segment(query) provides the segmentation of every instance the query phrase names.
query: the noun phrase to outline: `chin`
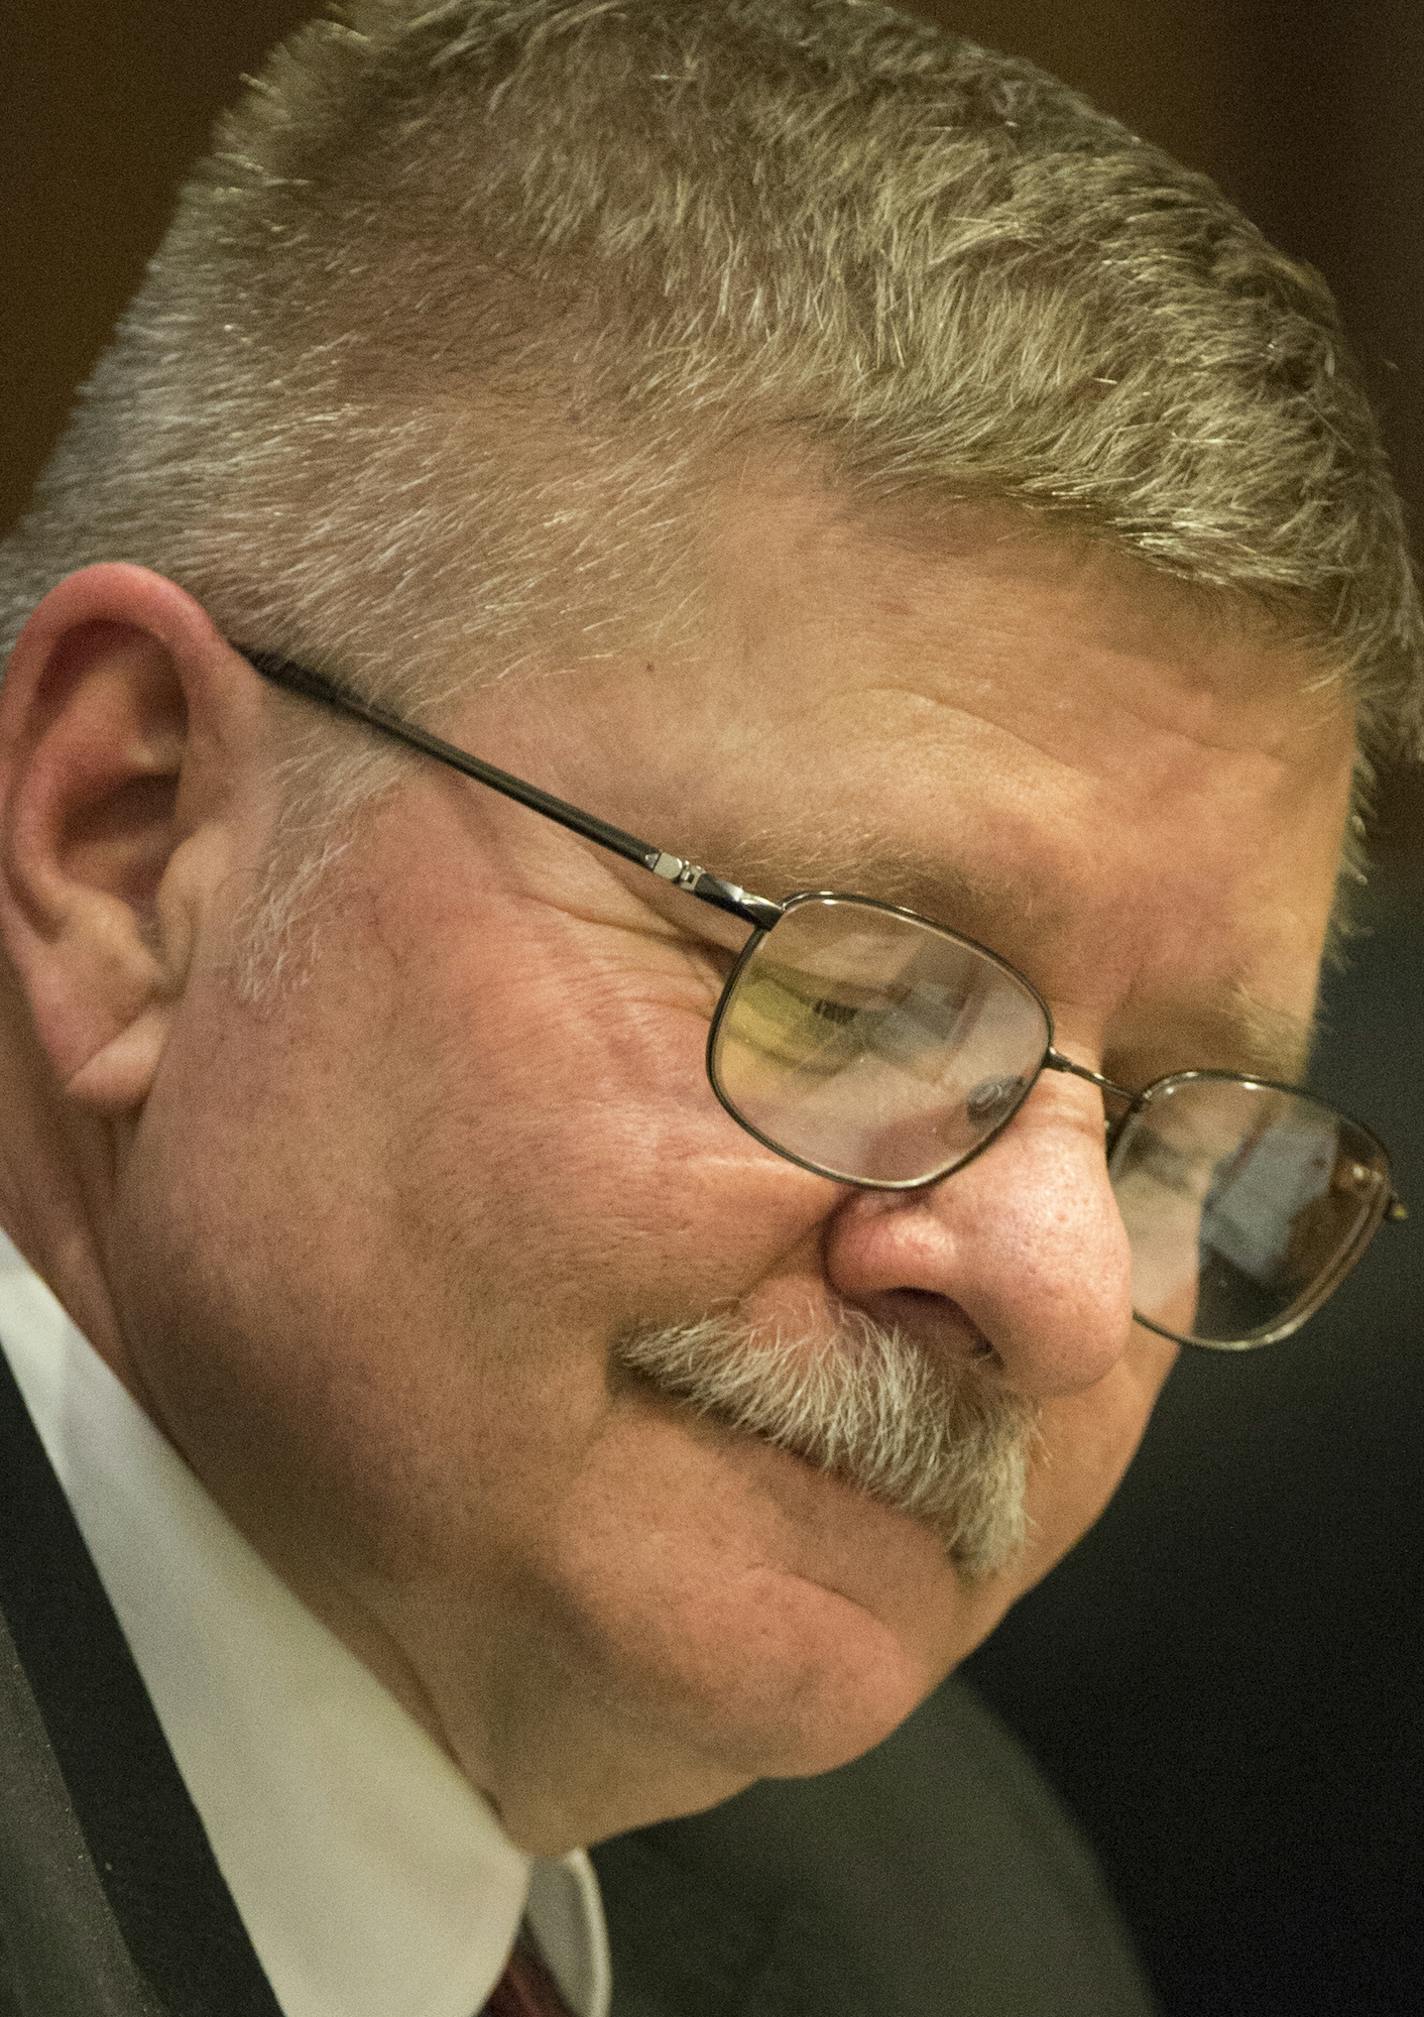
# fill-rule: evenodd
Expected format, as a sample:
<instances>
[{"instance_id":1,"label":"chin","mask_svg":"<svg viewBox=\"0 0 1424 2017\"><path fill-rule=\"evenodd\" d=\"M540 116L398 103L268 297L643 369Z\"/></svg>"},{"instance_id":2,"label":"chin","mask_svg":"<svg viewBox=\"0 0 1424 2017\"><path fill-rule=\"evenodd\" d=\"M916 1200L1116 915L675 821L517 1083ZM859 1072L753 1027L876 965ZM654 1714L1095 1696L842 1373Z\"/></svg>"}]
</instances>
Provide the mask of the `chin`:
<instances>
[{"instance_id":1,"label":"chin","mask_svg":"<svg viewBox=\"0 0 1424 2017\"><path fill-rule=\"evenodd\" d=\"M812 1670L787 1716L751 1730L758 1761L755 1778L795 1778L816 1776L852 1762L884 1741L918 1708L942 1675L929 1675L895 1643L885 1643L885 1635L859 1634L852 1630L842 1633L833 1659L822 1661Z\"/></svg>"},{"instance_id":2,"label":"chin","mask_svg":"<svg viewBox=\"0 0 1424 2017\"><path fill-rule=\"evenodd\" d=\"M748 1617L733 1639L732 1624L711 1644L691 1642L684 1648L678 1680L685 1707L694 1715L699 1749L711 1753L740 1780L814 1775L840 1766L881 1742L919 1703L936 1680L883 1623L821 1589L802 1585L768 1594L776 1613ZM665 1670L657 1682L664 1691L669 1677Z\"/></svg>"},{"instance_id":3,"label":"chin","mask_svg":"<svg viewBox=\"0 0 1424 2017\"><path fill-rule=\"evenodd\" d=\"M885 1739L923 1699L933 1681L886 1628L825 1590L804 1586L762 1592L742 1614L729 1599L705 1613L702 1626L673 1634L647 1618L629 1621L611 1644L605 1619L594 1620L603 1643L584 1659L583 1684L548 1703L545 1716L526 1698L517 1741L502 1748L499 1774L489 1792L512 1839L534 1854L554 1854L636 1828L706 1810L762 1779L812 1777L850 1762Z\"/></svg>"},{"instance_id":4,"label":"chin","mask_svg":"<svg viewBox=\"0 0 1424 2017\"><path fill-rule=\"evenodd\" d=\"M472 1757L478 1737L486 1771L481 1780L519 1841L546 1851L709 1807L759 1779L817 1775L849 1762L884 1740L994 1624L1008 1599L962 1579L929 1529L770 1446L653 1408L623 1409L613 1430L596 1440L555 1501L546 1500L503 1587L493 1728L486 1719L491 1700L460 1705L484 1727L467 1726ZM480 1608L486 1651L492 1614Z\"/></svg>"},{"instance_id":5,"label":"chin","mask_svg":"<svg viewBox=\"0 0 1424 2017\"><path fill-rule=\"evenodd\" d=\"M680 1494L645 1506L638 1522L601 1527L584 1508L556 1577L562 1639L593 1700L626 1706L629 1738L715 1778L718 1790L691 1805L706 1805L757 1778L819 1774L857 1757L891 1733L982 1635L968 1614L978 1606L928 1531L776 1451L742 1450L719 1473L708 1463L679 1466Z\"/></svg>"}]
</instances>

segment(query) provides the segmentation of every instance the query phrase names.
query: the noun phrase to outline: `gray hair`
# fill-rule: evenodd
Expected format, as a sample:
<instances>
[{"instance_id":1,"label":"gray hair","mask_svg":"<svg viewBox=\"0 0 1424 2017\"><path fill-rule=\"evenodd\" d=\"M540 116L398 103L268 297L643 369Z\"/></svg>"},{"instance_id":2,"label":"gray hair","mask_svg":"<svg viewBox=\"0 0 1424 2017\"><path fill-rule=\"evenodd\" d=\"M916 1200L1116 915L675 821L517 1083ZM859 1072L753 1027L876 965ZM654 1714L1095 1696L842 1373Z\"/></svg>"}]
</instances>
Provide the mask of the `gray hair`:
<instances>
[{"instance_id":1,"label":"gray hair","mask_svg":"<svg viewBox=\"0 0 1424 2017\"><path fill-rule=\"evenodd\" d=\"M0 645L58 575L97 557L143 561L191 590L232 638L325 661L367 692L418 713L472 682L603 655L660 624L673 634L689 607L690 502L749 444L809 453L852 497L1004 503L1259 616L1358 696L1367 751L1411 743L1421 727L1420 618L1396 497L1360 378L1320 278L1274 250L1221 194L1036 69L864 0L358 0L281 48L222 127L15 535L0 550Z\"/></svg>"}]
</instances>

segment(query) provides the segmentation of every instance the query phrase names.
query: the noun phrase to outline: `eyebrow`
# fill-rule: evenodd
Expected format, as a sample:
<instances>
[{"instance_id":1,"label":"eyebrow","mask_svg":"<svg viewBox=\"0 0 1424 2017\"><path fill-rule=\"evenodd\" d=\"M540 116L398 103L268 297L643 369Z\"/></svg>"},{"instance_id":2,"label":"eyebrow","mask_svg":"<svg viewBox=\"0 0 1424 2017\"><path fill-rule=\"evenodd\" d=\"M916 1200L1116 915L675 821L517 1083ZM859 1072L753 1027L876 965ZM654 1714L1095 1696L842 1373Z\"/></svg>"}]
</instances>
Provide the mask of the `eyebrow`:
<instances>
[{"instance_id":1,"label":"eyebrow","mask_svg":"<svg viewBox=\"0 0 1424 2017\"><path fill-rule=\"evenodd\" d=\"M713 844L709 851L728 856L740 879L770 895L783 896L793 890L820 889L866 895L902 907L971 937L979 924L986 926L986 945L991 941L993 924L1011 912L1028 931L1046 929L1049 907L1039 894L1027 891L1017 879L954 861L929 862L913 850L894 843L879 829L842 819L833 834L818 820L792 812L779 816L776 829Z\"/></svg>"},{"instance_id":2,"label":"eyebrow","mask_svg":"<svg viewBox=\"0 0 1424 2017\"><path fill-rule=\"evenodd\" d=\"M1263 1000L1243 979L1228 983L1221 996L1186 1017L1186 1027L1198 1033L1206 1052L1224 1068L1289 1083L1299 1083L1307 1070L1318 1032L1317 1017L1295 1014Z\"/></svg>"}]
</instances>

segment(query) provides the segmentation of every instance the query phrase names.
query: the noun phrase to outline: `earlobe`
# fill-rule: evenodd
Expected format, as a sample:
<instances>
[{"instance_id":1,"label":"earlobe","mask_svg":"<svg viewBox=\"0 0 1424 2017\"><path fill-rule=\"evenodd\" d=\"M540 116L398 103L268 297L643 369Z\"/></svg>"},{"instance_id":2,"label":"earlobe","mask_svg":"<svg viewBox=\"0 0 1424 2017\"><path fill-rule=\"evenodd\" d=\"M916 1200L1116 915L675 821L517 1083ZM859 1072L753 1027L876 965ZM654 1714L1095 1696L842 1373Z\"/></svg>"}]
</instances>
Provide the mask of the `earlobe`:
<instances>
[{"instance_id":1,"label":"earlobe","mask_svg":"<svg viewBox=\"0 0 1424 2017\"><path fill-rule=\"evenodd\" d=\"M194 745L206 739L214 665L229 654L201 609L172 584L139 568L106 565L69 578L40 605L18 642L0 697L0 931L28 1006L33 1031L67 1097L95 1113L117 1114L142 1105L162 1051L173 1003L181 996L193 939L191 900L205 856L206 803L195 779Z\"/></svg>"}]
</instances>

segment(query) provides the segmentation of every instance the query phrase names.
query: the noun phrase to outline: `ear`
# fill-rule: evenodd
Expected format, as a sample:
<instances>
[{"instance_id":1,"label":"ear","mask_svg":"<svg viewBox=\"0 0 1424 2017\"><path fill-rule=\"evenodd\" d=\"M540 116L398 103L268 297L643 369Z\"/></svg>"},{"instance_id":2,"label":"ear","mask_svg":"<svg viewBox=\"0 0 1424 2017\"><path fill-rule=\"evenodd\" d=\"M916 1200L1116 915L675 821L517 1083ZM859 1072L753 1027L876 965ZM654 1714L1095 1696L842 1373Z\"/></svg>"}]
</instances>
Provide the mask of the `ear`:
<instances>
[{"instance_id":1,"label":"ear","mask_svg":"<svg viewBox=\"0 0 1424 2017\"><path fill-rule=\"evenodd\" d=\"M262 708L242 665L196 602L173 584L142 568L118 564L90 567L60 583L35 611L16 645L0 694L0 934L26 998L35 1035L69 1099L99 1115L130 1112L145 1099L188 974L206 896L222 880L228 852L226 813L242 744L254 741Z\"/></svg>"}]
</instances>

